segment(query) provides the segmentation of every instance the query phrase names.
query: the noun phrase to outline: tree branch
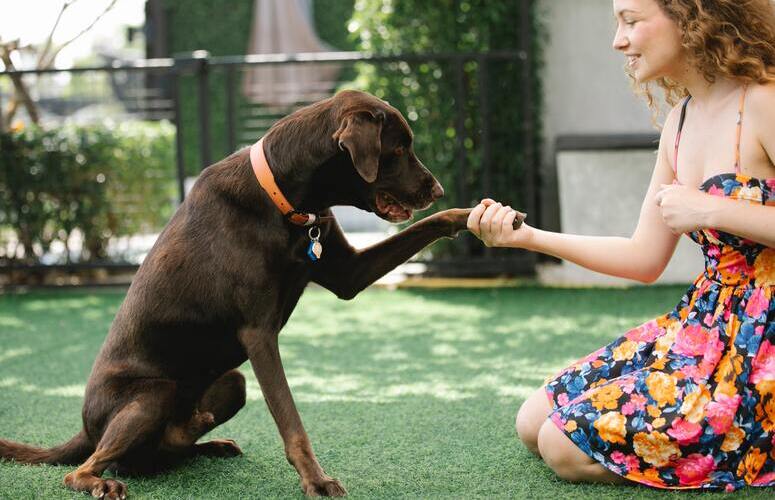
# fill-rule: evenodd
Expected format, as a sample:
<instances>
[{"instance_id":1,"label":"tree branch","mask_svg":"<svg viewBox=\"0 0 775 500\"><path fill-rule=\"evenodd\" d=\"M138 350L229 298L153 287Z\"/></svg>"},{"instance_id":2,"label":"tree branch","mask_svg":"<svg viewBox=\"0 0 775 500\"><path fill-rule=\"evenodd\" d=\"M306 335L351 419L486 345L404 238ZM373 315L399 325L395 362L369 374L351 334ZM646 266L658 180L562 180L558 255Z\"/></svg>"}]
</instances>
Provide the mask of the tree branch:
<instances>
[{"instance_id":1,"label":"tree branch","mask_svg":"<svg viewBox=\"0 0 775 500\"><path fill-rule=\"evenodd\" d=\"M20 98L26 109L32 122L37 125L39 120L37 109L26 88L20 74L12 74L10 77L14 85L16 96ZM0 58L2 59L7 71L14 71L15 67L10 57L11 52L18 47L18 43L15 41L4 44L0 44ZM15 107L11 110L15 112Z\"/></svg>"},{"instance_id":2,"label":"tree branch","mask_svg":"<svg viewBox=\"0 0 775 500\"><path fill-rule=\"evenodd\" d=\"M73 3L77 0L69 0L64 2L54 24L46 40L46 42L38 57L36 65L37 68L41 68L41 64L50 50L53 43L53 37L56 30L66 9Z\"/></svg>"},{"instance_id":3,"label":"tree branch","mask_svg":"<svg viewBox=\"0 0 775 500\"><path fill-rule=\"evenodd\" d=\"M116 5L117 0L111 0L110 4L85 28L75 36L58 47L42 65L39 64L39 69L45 69L52 66L56 57L61 50L87 32ZM71 2L66 5L73 4Z\"/></svg>"},{"instance_id":4,"label":"tree branch","mask_svg":"<svg viewBox=\"0 0 775 500\"><path fill-rule=\"evenodd\" d=\"M5 122L7 125L9 131L13 121L13 119L18 109L18 105L19 101L14 96L10 101L8 107L5 118Z\"/></svg>"}]
</instances>

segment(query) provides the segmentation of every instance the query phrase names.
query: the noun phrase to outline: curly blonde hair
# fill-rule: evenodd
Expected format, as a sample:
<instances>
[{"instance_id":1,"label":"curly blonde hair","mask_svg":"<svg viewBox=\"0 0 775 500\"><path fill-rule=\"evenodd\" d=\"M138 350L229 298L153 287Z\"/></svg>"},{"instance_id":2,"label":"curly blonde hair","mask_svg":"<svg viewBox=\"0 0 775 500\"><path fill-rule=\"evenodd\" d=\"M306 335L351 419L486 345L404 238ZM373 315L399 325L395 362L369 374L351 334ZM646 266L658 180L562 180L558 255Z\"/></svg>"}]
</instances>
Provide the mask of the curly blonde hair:
<instances>
[{"instance_id":1,"label":"curly blonde hair","mask_svg":"<svg viewBox=\"0 0 775 500\"><path fill-rule=\"evenodd\" d=\"M682 44L692 62L702 73L708 82L713 83L719 76L735 79L745 83L767 83L775 81L775 0L655 0L664 13L676 23L682 33ZM663 90L666 102L672 106L688 94L688 89L667 78L659 78L654 83ZM653 112L655 121L659 111L649 83L638 84L628 70L635 92L644 96Z\"/></svg>"}]
</instances>

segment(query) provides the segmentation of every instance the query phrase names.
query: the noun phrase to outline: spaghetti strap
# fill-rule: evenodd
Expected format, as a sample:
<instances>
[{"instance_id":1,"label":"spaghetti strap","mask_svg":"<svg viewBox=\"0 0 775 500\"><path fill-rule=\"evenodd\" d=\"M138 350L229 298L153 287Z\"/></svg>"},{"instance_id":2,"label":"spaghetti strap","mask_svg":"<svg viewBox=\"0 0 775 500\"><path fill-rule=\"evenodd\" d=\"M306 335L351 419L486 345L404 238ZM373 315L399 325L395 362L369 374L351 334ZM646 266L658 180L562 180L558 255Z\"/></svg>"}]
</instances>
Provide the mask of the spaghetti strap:
<instances>
[{"instance_id":1,"label":"spaghetti strap","mask_svg":"<svg viewBox=\"0 0 775 500\"><path fill-rule=\"evenodd\" d=\"M685 99L682 106L677 132L675 140L674 155L674 165L673 165L675 181L677 182L678 178L678 153L682 130L684 124L686 113L688 103L691 98L691 95L688 95Z\"/></svg>"},{"instance_id":2,"label":"spaghetti strap","mask_svg":"<svg viewBox=\"0 0 775 500\"><path fill-rule=\"evenodd\" d=\"M740 99L739 109L737 119L737 125L735 149L735 173L738 174L740 173L740 149L742 129L742 125L744 110L745 98L747 90L747 84L743 86L743 87Z\"/></svg>"}]
</instances>

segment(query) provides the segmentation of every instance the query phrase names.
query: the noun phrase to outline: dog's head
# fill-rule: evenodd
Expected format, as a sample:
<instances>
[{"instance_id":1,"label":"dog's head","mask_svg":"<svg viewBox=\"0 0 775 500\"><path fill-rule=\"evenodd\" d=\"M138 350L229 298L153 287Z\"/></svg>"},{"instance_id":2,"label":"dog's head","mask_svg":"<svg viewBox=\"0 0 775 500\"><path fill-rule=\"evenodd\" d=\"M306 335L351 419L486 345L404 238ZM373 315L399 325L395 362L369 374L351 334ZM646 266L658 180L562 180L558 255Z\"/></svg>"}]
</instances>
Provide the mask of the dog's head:
<instances>
[{"instance_id":1,"label":"dog's head","mask_svg":"<svg viewBox=\"0 0 775 500\"><path fill-rule=\"evenodd\" d=\"M332 138L340 149L347 152L355 170L367 187L359 190L359 206L374 212L380 217L391 222L401 222L411 218L413 210L423 210L444 194L442 187L416 156L413 149L413 135L410 127L400 112L384 101L366 93L354 91L342 91L335 96L337 129Z\"/></svg>"}]
</instances>

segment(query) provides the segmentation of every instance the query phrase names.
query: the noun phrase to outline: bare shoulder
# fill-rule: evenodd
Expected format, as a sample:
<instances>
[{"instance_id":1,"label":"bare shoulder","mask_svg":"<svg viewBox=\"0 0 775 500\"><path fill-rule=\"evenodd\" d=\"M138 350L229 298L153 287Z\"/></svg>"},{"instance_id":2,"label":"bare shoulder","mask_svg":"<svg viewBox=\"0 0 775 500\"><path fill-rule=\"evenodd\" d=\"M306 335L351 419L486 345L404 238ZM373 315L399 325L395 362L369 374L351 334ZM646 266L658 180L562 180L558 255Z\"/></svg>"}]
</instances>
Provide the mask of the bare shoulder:
<instances>
[{"instance_id":1,"label":"bare shoulder","mask_svg":"<svg viewBox=\"0 0 775 500\"><path fill-rule=\"evenodd\" d=\"M769 83L767 84L754 84L749 87L745 111L749 118L758 124L763 126L775 124L775 83Z\"/></svg>"},{"instance_id":2,"label":"bare shoulder","mask_svg":"<svg viewBox=\"0 0 775 500\"><path fill-rule=\"evenodd\" d=\"M661 130L659 145L659 154L661 161L666 163L672 170L674 168L672 155L670 153L673 149L674 142L678 131L678 127L683 100L669 111Z\"/></svg>"},{"instance_id":3,"label":"bare shoulder","mask_svg":"<svg viewBox=\"0 0 775 500\"><path fill-rule=\"evenodd\" d=\"M661 136L662 139L670 138L674 138L678 130L678 126L680 119L681 110L683 106L683 98L678 104L674 105L668 114L662 127Z\"/></svg>"},{"instance_id":4,"label":"bare shoulder","mask_svg":"<svg viewBox=\"0 0 775 500\"><path fill-rule=\"evenodd\" d=\"M770 158L770 161L775 163L775 134L771 134L775 127L775 83L767 84L756 84L749 87L746 105L744 122L749 126L754 133L762 147Z\"/></svg>"}]
</instances>

